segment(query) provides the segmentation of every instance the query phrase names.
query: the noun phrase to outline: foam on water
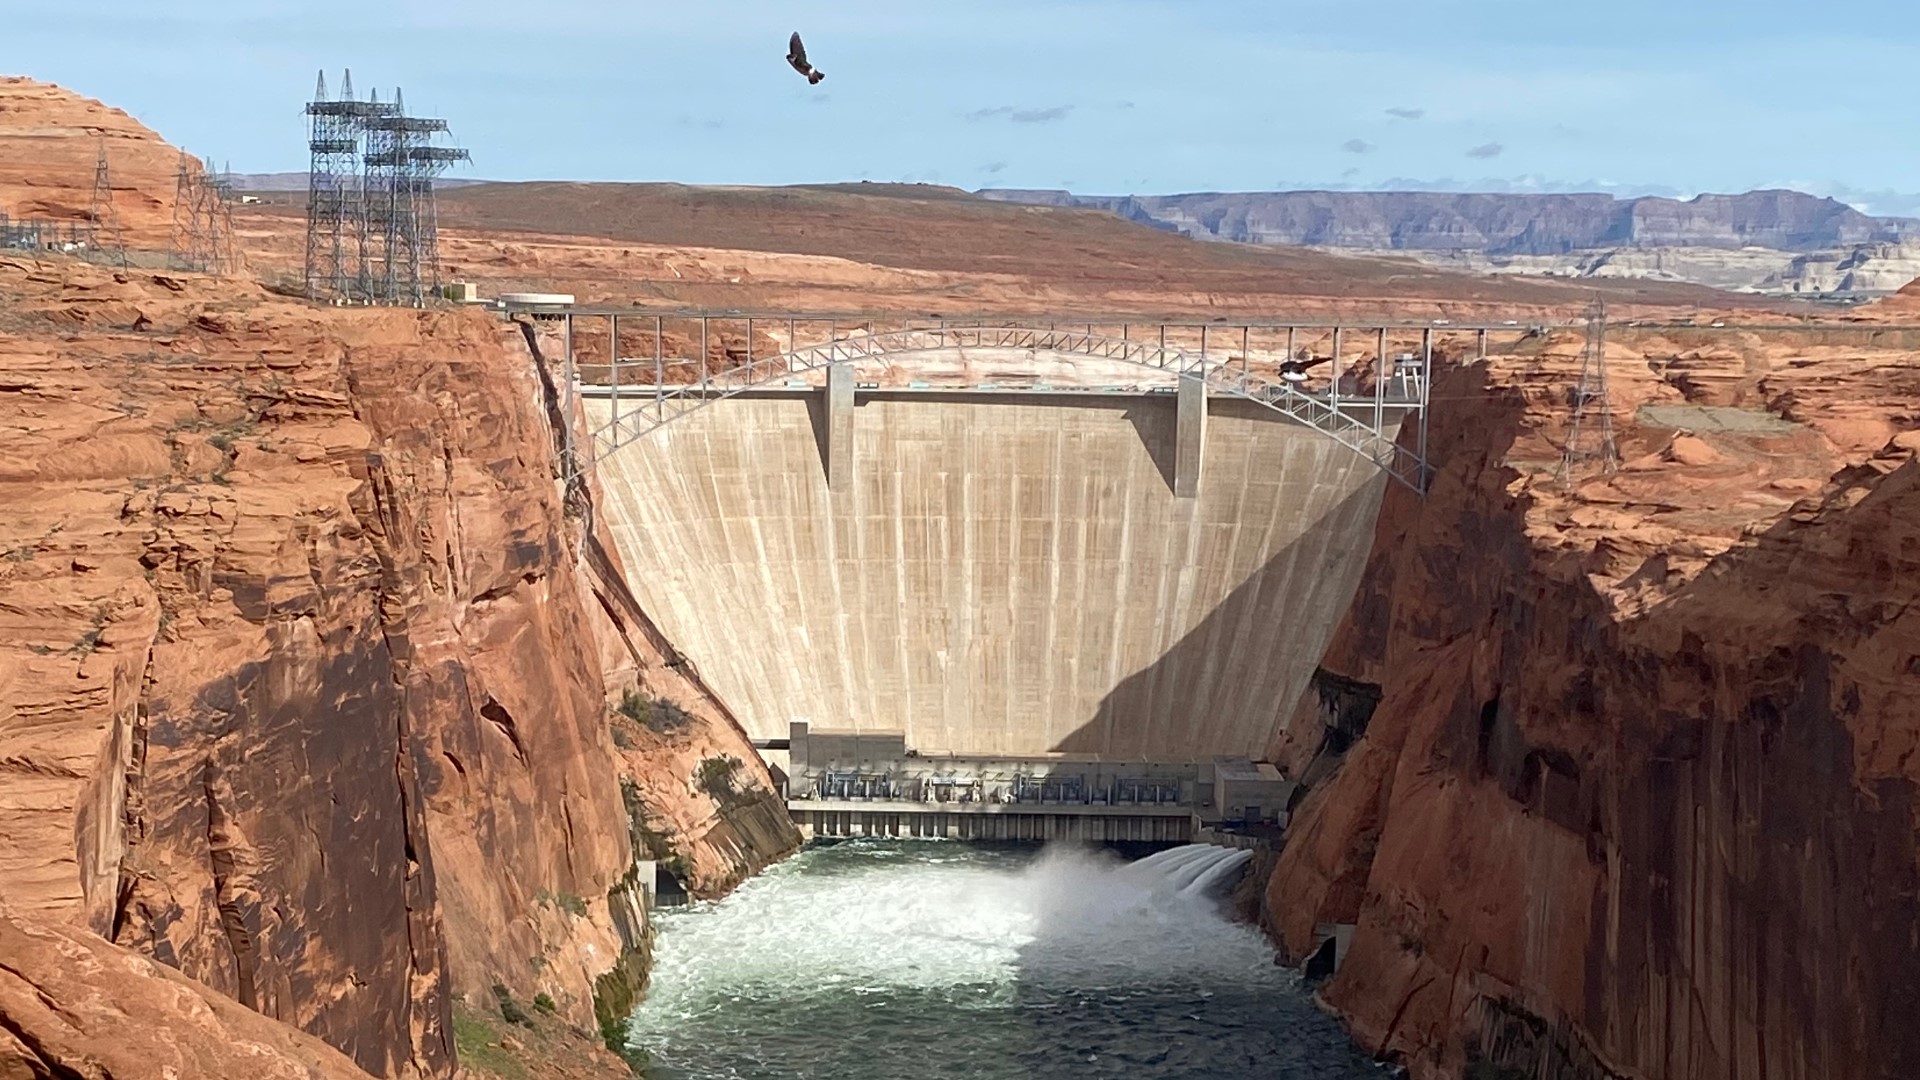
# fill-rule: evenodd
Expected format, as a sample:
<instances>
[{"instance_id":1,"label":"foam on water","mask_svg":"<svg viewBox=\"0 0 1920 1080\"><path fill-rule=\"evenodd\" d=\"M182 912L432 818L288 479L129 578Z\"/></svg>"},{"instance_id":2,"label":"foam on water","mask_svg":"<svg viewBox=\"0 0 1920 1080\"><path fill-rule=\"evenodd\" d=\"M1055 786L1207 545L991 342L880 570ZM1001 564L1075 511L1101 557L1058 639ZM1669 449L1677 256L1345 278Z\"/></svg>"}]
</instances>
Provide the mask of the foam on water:
<instances>
[{"instance_id":1,"label":"foam on water","mask_svg":"<svg viewBox=\"0 0 1920 1080\"><path fill-rule=\"evenodd\" d=\"M1358 1060L1303 999L1291 974L1272 965L1270 948L1255 929L1226 919L1217 895L1242 873L1251 853L1196 845L1173 849L1129 865L1103 852L1061 847L1043 851L985 850L952 842L859 841L812 849L748 883L726 900L662 914L649 995L633 1019L632 1043L652 1053L660 1076L693 1078L811 1076L989 1076L1017 1067L1066 1076L1341 1076L1339 1068L1308 1073L1221 1071L1217 1032L1274 1024L1260 1012L1283 1006L1315 1030L1314 1045L1332 1047L1338 1067ZM891 1056L930 1041L940 1046L939 1058L903 1072ZM1183 1033L1197 1040L1191 1052L1168 1049Z\"/></svg>"}]
</instances>

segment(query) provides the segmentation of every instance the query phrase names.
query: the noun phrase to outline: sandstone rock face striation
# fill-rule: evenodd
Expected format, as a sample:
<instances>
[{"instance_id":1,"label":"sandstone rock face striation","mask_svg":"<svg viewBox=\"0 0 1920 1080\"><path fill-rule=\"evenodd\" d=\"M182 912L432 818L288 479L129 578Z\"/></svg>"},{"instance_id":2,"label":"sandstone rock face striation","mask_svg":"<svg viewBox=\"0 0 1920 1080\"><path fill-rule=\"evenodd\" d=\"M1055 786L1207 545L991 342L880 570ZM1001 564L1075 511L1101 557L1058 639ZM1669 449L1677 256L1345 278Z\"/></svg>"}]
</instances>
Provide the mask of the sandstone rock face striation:
<instances>
[{"instance_id":1,"label":"sandstone rock face striation","mask_svg":"<svg viewBox=\"0 0 1920 1080\"><path fill-rule=\"evenodd\" d=\"M1920 844L1920 710L1911 693L1920 669L1920 422L1920 366L1910 351L1732 337L1712 349L1620 333L1611 347L1622 469L1560 487L1551 480L1576 348L1570 341L1453 370L1435 387L1438 475L1426 500L1389 493L1360 592L1274 757L1310 783L1265 890L1265 917L1289 956L1304 957L1330 925L1354 925L1350 950L1322 992L1362 1041L1426 1077L1452 1076L1478 1061L1494 1075L1701 1078L1892 1078L1920 1072L1920 1037L1903 1013L1920 992Z\"/></svg>"}]
</instances>

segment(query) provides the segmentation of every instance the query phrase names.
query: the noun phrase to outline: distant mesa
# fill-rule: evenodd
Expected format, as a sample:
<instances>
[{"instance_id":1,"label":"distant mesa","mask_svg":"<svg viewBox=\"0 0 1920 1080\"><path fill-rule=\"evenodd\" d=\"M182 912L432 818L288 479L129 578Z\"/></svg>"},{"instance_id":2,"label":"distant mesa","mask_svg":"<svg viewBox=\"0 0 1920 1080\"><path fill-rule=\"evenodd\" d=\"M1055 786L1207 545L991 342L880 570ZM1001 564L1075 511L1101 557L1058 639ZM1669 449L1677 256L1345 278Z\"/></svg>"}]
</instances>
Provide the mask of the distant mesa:
<instances>
[{"instance_id":1,"label":"distant mesa","mask_svg":"<svg viewBox=\"0 0 1920 1080\"><path fill-rule=\"evenodd\" d=\"M1133 219L1206 238L1241 242L1411 251L1465 249L1496 255L1553 255L1626 246L1763 247L1781 251L1812 252L1840 245L1920 238L1920 220L1870 217L1835 200L1784 190L1765 190L1736 195L1701 195L1686 201L1656 197L1621 199L1605 194L1477 194L1442 192L1357 192L1307 191L1100 196L1082 196L1059 190L986 189L977 193L984 198L1031 204L1102 209Z\"/></svg>"},{"instance_id":2,"label":"distant mesa","mask_svg":"<svg viewBox=\"0 0 1920 1080\"><path fill-rule=\"evenodd\" d=\"M1606 194L1499 194L1315 191L1084 196L1064 190L986 189L977 193L984 198L1025 204L1104 210L1134 222L1200 239L1405 254L1452 268L1563 277L1638 277L1692 282L1722 288L1785 293L1880 293L1897 289L1920 273L1920 219L1871 217L1836 200L1789 190L1763 190L1733 195L1706 194L1687 200L1653 197L1622 199Z\"/></svg>"}]
</instances>

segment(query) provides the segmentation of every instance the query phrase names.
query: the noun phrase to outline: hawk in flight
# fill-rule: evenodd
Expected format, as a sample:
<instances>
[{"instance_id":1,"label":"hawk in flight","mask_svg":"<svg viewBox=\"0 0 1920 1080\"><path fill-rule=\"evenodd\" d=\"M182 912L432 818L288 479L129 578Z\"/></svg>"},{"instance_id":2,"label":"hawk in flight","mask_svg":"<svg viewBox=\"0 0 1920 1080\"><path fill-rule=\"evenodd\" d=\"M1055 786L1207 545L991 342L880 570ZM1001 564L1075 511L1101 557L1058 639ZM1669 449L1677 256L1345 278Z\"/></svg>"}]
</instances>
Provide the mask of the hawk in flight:
<instances>
[{"instance_id":1,"label":"hawk in flight","mask_svg":"<svg viewBox=\"0 0 1920 1080\"><path fill-rule=\"evenodd\" d=\"M817 84L824 79L824 73L814 68L809 64L800 35L796 32L790 37L789 50L786 58L789 64L799 73L807 78L809 84Z\"/></svg>"}]
</instances>

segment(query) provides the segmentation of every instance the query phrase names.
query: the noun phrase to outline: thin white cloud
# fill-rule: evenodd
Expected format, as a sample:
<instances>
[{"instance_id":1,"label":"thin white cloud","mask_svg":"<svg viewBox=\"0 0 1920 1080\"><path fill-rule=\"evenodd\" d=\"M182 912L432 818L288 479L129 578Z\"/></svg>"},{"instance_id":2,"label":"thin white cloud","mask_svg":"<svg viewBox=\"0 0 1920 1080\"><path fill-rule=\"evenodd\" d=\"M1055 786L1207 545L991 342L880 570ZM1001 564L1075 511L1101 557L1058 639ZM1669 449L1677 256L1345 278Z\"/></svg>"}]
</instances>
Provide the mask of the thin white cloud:
<instances>
[{"instance_id":1,"label":"thin white cloud","mask_svg":"<svg viewBox=\"0 0 1920 1080\"><path fill-rule=\"evenodd\" d=\"M967 119L977 121L996 119L1006 119L1014 123L1025 124L1040 124L1056 122L1065 118L1074 108L1071 104L1040 108L1024 108L1005 106L979 109L967 114Z\"/></svg>"},{"instance_id":2,"label":"thin white cloud","mask_svg":"<svg viewBox=\"0 0 1920 1080\"><path fill-rule=\"evenodd\" d=\"M1504 153L1505 147L1499 142L1490 142L1470 148L1465 152L1468 157L1478 159L1491 159L1497 157Z\"/></svg>"}]
</instances>

